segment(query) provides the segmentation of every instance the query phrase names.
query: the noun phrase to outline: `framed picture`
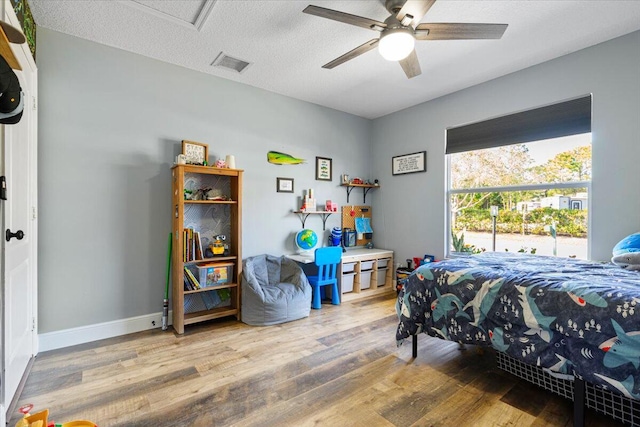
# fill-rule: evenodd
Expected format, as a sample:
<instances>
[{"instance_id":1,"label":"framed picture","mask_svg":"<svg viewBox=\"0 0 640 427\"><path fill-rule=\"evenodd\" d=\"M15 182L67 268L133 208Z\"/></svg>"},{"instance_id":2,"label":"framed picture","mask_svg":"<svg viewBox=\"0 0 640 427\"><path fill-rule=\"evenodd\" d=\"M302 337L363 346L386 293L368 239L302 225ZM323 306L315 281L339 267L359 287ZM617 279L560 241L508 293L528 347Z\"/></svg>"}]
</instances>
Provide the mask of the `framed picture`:
<instances>
[{"instance_id":1,"label":"framed picture","mask_svg":"<svg viewBox=\"0 0 640 427\"><path fill-rule=\"evenodd\" d=\"M294 179L292 178L284 178L278 177L277 180L277 192L281 192L292 193L294 192Z\"/></svg>"},{"instance_id":2,"label":"framed picture","mask_svg":"<svg viewBox=\"0 0 640 427\"><path fill-rule=\"evenodd\" d=\"M426 151L418 152L404 155L394 156L392 159L392 175L398 175L419 172L426 172Z\"/></svg>"},{"instance_id":3,"label":"framed picture","mask_svg":"<svg viewBox=\"0 0 640 427\"><path fill-rule=\"evenodd\" d=\"M315 179L318 180L332 181L332 159L320 157L316 157L316 175Z\"/></svg>"},{"instance_id":4,"label":"framed picture","mask_svg":"<svg viewBox=\"0 0 640 427\"><path fill-rule=\"evenodd\" d=\"M185 155L187 164L204 165L208 160L208 145L202 143L186 140L182 140L182 154Z\"/></svg>"}]
</instances>

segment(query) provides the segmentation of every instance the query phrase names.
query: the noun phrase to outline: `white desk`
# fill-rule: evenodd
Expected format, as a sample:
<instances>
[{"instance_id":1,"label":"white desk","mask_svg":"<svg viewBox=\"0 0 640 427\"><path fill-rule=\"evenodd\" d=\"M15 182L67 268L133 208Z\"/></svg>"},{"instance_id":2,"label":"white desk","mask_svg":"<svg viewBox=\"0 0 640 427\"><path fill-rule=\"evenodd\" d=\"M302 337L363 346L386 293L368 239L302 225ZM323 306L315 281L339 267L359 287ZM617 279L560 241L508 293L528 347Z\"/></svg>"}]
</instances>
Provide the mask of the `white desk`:
<instances>
[{"instance_id":1,"label":"white desk","mask_svg":"<svg viewBox=\"0 0 640 427\"><path fill-rule=\"evenodd\" d=\"M343 253L340 268L338 274L341 300L345 301L394 291L394 274L393 251L379 248L368 249L364 248L352 248ZM312 250L309 254L286 254L287 257L305 266L314 263L314 255Z\"/></svg>"}]
</instances>

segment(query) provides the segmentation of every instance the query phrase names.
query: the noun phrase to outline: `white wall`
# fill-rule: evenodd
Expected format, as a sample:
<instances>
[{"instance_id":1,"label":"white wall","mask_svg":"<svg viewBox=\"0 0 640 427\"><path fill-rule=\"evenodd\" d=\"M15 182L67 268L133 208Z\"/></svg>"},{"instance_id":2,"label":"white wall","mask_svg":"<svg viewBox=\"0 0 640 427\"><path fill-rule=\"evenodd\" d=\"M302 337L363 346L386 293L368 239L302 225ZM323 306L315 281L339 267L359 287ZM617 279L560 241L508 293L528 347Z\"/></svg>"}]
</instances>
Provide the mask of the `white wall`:
<instances>
[{"instance_id":1,"label":"white wall","mask_svg":"<svg viewBox=\"0 0 640 427\"><path fill-rule=\"evenodd\" d=\"M72 37L38 27L38 63L40 79L39 189L40 193L39 332L44 333L140 316L161 311L165 282L166 241L171 228L171 164L181 149L182 138L209 144L210 160L234 153L238 168L244 169L243 230L243 257L269 252L277 255L294 251L292 233L302 228L299 219L292 212L304 188L313 187L319 201L331 199L345 205L346 193L339 185L339 175L344 172L368 178L370 160L371 121L358 117ZM309 160L304 166L277 166L266 162L268 150L282 151ZM333 158L333 182L315 181L315 156ZM295 193L276 193L276 177L294 177ZM305 225L321 233L322 223L319 217L310 217ZM330 216L326 227L340 226L340 215Z\"/></svg>"},{"instance_id":2,"label":"white wall","mask_svg":"<svg viewBox=\"0 0 640 427\"><path fill-rule=\"evenodd\" d=\"M395 250L398 260L429 253L443 257L445 241L445 128L452 127L593 93L592 150L593 170L590 215L590 247L592 260L609 260L614 245L626 235L640 230L640 191L638 187L638 167L640 156L640 31L607 42L381 118L373 121L373 166L383 185L377 195L376 208L379 221L382 213L385 227L381 229L383 246ZM427 149L427 173L392 176L390 166L392 156L420 151ZM429 84L428 76L420 76L424 84Z\"/></svg>"}]
</instances>

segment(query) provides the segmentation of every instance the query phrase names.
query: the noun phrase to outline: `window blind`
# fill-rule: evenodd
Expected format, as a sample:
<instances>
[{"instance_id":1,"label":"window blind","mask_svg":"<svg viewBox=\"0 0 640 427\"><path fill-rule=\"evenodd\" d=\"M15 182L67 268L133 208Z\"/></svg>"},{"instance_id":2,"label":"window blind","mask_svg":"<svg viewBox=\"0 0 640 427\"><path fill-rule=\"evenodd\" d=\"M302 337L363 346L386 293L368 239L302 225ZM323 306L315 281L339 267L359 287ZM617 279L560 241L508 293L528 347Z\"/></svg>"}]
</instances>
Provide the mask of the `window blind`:
<instances>
[{"instance_id":1,"label":"window blind","mask_svg":"<svg viewBox=\"0 0 640 427\"><path fill-rule=\"evenodd\" d=\"M453 128L447 130L446 154L456 153L560 137L591 132L591 110L592 98L590 94L579 98L512 114Z\"/></svg>"}]
</instances>

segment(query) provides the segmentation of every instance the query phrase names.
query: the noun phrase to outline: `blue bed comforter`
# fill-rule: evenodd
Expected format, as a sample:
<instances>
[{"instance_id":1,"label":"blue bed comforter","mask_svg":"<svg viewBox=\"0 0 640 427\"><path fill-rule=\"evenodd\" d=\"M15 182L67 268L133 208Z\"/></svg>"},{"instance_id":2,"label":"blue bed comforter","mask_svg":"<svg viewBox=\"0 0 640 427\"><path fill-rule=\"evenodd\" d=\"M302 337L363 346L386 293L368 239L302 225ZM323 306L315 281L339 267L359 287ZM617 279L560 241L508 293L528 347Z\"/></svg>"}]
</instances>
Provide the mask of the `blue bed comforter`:
<instances>
[{"instance_id":1,"label":"blue bed comforter","mask_svg":"<svg viewBox=\"0 0 640 427\"><path fill-rule=\"evenodd\" d=\"M640 272L624 270L614 265L564 258L508 253L485 253L423 265L410 276L398 297L396 307L399 320L396 336L399 344L411 335L422 333L448 340L492 347L528 364L540 366L556 373L576 376L592 383L635 399L640 399Z\"/></svg>"}]
</instances>

